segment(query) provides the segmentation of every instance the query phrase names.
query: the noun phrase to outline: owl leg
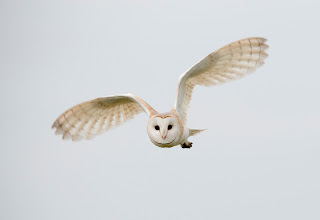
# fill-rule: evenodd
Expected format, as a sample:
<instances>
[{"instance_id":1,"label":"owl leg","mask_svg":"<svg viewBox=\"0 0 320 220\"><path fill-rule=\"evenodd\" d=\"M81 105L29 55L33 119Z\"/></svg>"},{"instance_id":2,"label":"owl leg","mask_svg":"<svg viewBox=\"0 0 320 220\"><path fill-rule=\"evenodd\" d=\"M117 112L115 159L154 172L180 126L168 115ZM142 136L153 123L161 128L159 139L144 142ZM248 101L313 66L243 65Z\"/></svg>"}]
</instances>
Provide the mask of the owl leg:
<instances>
[{"instance_id":1,"label":"owl leg","mask_svg":"<svg viewBox=\"0 0 320 220\"><path fill-rule=\"evenodd\" d=\"M181 144L181 147L184 148L191 148L192 146L192 142L190 142L186 141L185 143Z\"/></svg>"}]
</instances>

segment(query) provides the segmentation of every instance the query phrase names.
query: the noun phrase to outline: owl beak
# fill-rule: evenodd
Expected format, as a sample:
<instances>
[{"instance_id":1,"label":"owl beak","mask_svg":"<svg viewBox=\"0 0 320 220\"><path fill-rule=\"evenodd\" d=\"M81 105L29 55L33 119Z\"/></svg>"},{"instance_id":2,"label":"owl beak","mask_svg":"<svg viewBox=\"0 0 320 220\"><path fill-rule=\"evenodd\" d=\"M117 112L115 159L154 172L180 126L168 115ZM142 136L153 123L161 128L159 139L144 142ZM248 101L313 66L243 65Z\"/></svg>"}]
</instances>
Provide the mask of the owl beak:
<instances>
[{"instance_id":1,"label":"owl beak","mask_svg":"<svg viewBox=\"0 0 320 220\"><path fill-rule=\"evenodd\" d=\"M167 134L166 132L162 132L161 136L162 136L163 139L165 139Z\"/></svg>"}]
</instances>

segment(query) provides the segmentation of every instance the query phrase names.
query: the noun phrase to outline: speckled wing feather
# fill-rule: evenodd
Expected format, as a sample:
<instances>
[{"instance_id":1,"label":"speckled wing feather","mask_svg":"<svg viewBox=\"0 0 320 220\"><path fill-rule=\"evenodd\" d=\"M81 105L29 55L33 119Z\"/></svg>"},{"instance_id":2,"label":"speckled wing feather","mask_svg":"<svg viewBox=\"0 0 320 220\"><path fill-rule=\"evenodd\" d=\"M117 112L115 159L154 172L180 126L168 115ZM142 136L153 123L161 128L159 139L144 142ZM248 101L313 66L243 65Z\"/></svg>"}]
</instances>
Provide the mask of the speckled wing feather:
<instances>
[{"instance_id":1,"label":"speckled wing feather","mask_svg":"<svg viewBox=\"0 0 320 220\"><path fill-rule=\"evenodd\" d=\"M121 95L99 98L82 103L71 108L59 116L51 127L56 129L56 135L61 134L63 139L72 139L74 142L82 139L90 139L133 118L135 115L144 111L149 115L155 112L148 104L138 97L129 93L128 95Z\"/></svg>"},{"instance_id":2,"label":"speckled wing feather","mask_svg":"<svg viewBox=\"0 0 320 220\"><path fill-rule=\"evenodd\" d=\"M227 45L216 51L210 54L194 66L180 77L177 88L175 101L175 105L174 107L184 123L186 122L187 110L191 100L193 88L197 85L208 86L212 86L224 83L232 80L241 78L252 72L258 67L264 64L264 59L268 56L265 50L269 47L265 43L267 39L255 37L256 38L249 38L240 40Z\"/></svg>"}]
</instances>

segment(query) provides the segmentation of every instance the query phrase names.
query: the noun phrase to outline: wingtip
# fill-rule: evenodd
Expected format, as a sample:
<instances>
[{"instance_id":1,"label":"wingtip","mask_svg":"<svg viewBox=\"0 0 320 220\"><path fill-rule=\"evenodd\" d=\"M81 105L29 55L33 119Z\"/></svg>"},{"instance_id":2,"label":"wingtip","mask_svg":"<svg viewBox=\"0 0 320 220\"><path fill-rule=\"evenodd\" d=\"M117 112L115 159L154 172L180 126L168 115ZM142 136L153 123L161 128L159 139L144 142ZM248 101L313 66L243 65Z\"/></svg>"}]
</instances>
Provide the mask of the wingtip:
<instances>
[{"instance_id":1,"label":"wingtip","mask_svg":"<svg viewBox=\"0 0 320 220\"><path fill-rule=\"evenodd\" d=\"M267 41L268 41L268 39L263 37L258 37L262 42L263 40L263 43Z\"/></svg>"},{"instance_id":2,"label":"wingtip","mask_svg":"<svg viewBox=\"0 0 320 220\"><path fill-rule=\"evenodd\" d=\"M51 129L55 129L56 127L56 121L52 124Z\"/></svg>"}]
</instances>

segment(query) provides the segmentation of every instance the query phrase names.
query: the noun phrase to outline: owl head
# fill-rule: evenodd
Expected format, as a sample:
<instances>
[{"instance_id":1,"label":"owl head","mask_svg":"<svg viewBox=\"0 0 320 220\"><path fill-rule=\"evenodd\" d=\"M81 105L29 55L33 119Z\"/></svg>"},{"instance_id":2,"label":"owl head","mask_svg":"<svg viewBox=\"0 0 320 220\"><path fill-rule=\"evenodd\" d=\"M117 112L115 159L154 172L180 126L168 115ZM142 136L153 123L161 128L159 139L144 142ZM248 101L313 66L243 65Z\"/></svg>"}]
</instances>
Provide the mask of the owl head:
<instances>
[{"instance_id":1,"label":"owl head","mask_svg":"<svg viewBox=\"0 0 320 220\"><path fill-rule=\"evenodd\" d=\"M158 114L151 117L148 122L147 127L147 132L150 139L154 144L160 147L170 147L175 145L177 140L178 142L183 132L181 125L178 121L177 117L170 113L166 113L168 114Z\"/></svg>"}]
</instances>

